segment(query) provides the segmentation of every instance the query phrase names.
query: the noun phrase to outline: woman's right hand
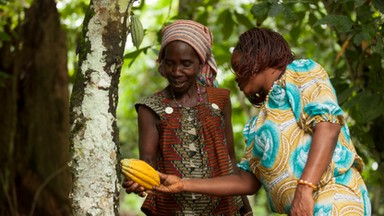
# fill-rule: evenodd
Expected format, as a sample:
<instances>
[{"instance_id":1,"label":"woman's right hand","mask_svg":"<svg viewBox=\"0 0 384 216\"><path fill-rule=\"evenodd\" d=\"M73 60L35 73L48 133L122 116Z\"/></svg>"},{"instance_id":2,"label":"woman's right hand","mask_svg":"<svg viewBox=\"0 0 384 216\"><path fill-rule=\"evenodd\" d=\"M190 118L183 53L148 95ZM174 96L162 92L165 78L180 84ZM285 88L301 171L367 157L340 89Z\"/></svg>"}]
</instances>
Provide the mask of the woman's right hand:
<instances>
[{"instance_id":1,"label":"woman's right hand","mask_svg":"<svg viewBox=\"0 0 384 216\"><path fill-rule=\"evenodd\" d=\"M183 192L183 187L184 187L182 179L174 175L169 175L158 172L160 176L160 178L161 184L158 186L154 188L154 191L166 193L178 193Z\"/></svg>"},{"instance_id":2,"label":"woman's right hand","mask_svg":"<svg viewBox=\"0 0 384 216\"><path fill-rule=\"evenodd\" d=\"M141 186L137 183L136 183L131 180L125 178L123 184L122 182L122 186L128 194L132 193L132 192L140 196L141 197L145 197L146 195L145 188Z\"/></svg>"}]
</instances>

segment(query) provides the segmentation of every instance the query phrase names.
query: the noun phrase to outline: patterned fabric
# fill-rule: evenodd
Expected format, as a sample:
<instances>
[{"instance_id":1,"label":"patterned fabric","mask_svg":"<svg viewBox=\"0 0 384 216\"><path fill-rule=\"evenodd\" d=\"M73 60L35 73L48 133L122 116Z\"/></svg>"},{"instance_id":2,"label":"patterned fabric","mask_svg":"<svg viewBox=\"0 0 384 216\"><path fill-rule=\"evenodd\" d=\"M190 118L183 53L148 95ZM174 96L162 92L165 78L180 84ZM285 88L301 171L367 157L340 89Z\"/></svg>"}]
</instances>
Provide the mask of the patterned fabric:
<instances>
[{"instance_id":1,"label":"patterned fabric","mask_svg":"<svg viewBox=\"0 0 384 216\"><path fill-rule=\"evenodd\" d=\"M164 173L176 175L185 178L209 178L220 176L233 174L233 165L230 159L226 141L223 111L225 105L229 100L229 91L224 89L207 87L208 101L210 102L200 104L193 107L180 107L172 106L172 100L167 99L160 93L155 94L139 102L136 106L144 105L152 109L160 117L159 134L159 165L158 170ZM191 193L181 193L179 194L156 196L148 195L142 207L143 212L150 215L239 215L239 210L243 204L240 196L232 197L217 197Z\"/></svg>"},{"instance_id":2,"label":"patterned fabric","mask_svg":"<svg viewBox=\"0 0 384 216\"><path fill-rule=\"evenodd\" d=\"M164 55L163 51L167 44L173 41L182 41L188 44L195 50L203 64L203 66L198 78L200 82L206 86L218 86L215 80L217 73L217 66L213 55L211 50L213 37L211 31L205 26L201 24L191 20L177 20L169 25L165 27L162 31L162 38L161 47L159 52L158 63L162 64L161 59L162 61Z\"/></svg>"},{"instance_id":3,"label":"patterned fabric","mask_svg":"<svg viewBox=\"0 0 384 216\"><path fill-rule=\"evenodd\" d=\"M238 166L243 170L255 173L267 193L272 211L279 213L288 213L293 199L297 183L300 178L307 160L312 138L312 130L317 123L324 121L335 123L339 123L342 127L331 163L322 177L320 183L320 189L314 193L315 203L314 215L370 215L371 208L367 190L360 174L364 165L362 160L357 154L351 141L348 127L344 122L344 114L337 102L336 94L325 70L317 62L307 59L293 61L288 67L283 78L283 84L274 84L268 101L261 110L259 114L248 121L244 129L244 135L246 139L246 151L242 161Z\"/></svg>"}]
</instances>

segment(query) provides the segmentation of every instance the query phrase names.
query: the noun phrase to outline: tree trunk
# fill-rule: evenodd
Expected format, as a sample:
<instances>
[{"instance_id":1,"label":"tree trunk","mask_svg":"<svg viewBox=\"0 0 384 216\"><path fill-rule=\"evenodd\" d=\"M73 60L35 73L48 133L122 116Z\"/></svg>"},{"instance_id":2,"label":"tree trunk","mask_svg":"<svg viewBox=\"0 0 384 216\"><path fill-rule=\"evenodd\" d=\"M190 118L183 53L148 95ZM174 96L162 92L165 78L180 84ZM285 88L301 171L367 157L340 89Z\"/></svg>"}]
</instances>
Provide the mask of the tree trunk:
<instances>
[{"instance_id":1,"label":"tree trunk","mask_svg":"<svg viewBox=\"0 0 384 216\"><path fill-rule=\"evenodd\" d=\"M0 50L0 71L7 76L0 88L0 97L2 102L0 108L0 121L1 133L0 140L2 148L1 152L0 175L1 188L0 209L1 215L71 215L70 204L68 197L71 183L69 170L67 166L69 159L69 109L69 105L66 36L60 25L59 17L54 0L34 1L31 7L25 13L25 18L16 30L17 34L13 34L12 41L3 45Z\"/></svg>"},{"instance_id":2,"label":"tree trunk","mask_svg":"<svg viewBox=\"0 0 384 216\"><path fill-rule=\"evenodd\" d=\"M71 135L70 139L72 156L71 167L74 182L71 196L74 215L118 215L118 205L120 181L119 162L118 133L116 122L116 108L118 100L118 85L123 59L124 50L129 24L128 18L134 0L127 1L109 0L99 0L91 2L83 24L83 38L79 45L79 65L71 99Z\"/></svg>"}]
</instances>

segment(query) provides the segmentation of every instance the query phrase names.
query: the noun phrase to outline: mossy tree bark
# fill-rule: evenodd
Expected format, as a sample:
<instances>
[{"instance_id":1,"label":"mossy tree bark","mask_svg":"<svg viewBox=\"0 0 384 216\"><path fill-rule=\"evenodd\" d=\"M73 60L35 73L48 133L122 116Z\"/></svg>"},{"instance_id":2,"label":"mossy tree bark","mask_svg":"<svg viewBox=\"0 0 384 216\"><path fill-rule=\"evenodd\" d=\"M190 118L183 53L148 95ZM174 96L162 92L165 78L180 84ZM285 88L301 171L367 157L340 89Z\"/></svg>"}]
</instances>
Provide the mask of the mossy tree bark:
<instances>
[{"instance_id":1,"label":"mossy tree bark","mask_svg":"<svg viewBox=\"0 0 384 216\"><path fill-rule=\"evenodd\" d=\"M118 86L121 68L123 63L124 48L129 28L129 16L134 0L126 1L120 0L95 0L91 2L83 24L83 36L79 46L79 65L71 98L70 114L71 134L70 138L72 158L70 165L73 177L73 186L71 196L74 215L118 215L118 202L120 185L118 133L116 122L116 110L118 99Z\"/></svg>"}]
</instances>

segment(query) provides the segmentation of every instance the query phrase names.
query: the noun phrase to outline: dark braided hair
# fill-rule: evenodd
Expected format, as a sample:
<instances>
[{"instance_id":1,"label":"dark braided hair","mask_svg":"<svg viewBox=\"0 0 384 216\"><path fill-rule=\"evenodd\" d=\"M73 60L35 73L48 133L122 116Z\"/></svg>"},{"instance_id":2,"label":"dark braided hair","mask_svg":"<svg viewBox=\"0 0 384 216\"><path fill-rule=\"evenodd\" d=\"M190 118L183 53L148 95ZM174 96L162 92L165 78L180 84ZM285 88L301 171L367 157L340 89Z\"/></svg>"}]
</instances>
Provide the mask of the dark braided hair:
<instances>
[{"instance_id":1,"label":"dark braided hair","mask_svg":"<svg viewBox=\"0 0 384 216\"><path fill-rule=\"evenodd\" d=\"M265 28L253 28L240 35L238 43L233 52L239 52L242 58L236 63L232 62L232 66L238 78L249 78L253 75L257 74L268 68L279 69L277 70L285 71L286 67L294 60L294 55L291 51L289 46L285 39L278 33L272 30Z\"/></svg>"}]
</instances>

